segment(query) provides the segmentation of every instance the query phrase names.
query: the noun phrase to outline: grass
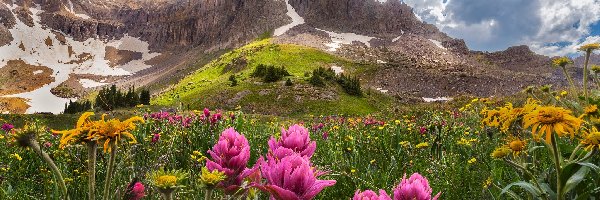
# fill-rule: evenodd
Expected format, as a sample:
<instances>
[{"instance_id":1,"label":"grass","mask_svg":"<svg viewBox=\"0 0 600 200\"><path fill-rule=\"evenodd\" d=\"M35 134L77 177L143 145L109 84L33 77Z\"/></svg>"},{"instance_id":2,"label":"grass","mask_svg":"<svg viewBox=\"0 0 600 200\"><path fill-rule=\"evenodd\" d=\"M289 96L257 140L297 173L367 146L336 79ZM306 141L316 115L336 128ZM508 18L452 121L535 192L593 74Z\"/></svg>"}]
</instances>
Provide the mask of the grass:
<instances>
[{"instance_id":1,"label":"grass","mask_svg":"<svg viewBox=\"0 0 600 200\"><path fill-rule=\"evenodd\" d=\"M335 185L321 192L315 199L350 199L357 189L386 190L390 195L405 174L420 173L428 179L434 194L442 192L441 199L508 199L507 194L502 194L502 188L517 181L532 181L531 177L511 167L505 160L492 158L490 154L498 147L509 144L512 134L500 132L497 128L482 126L481 110L505 105L505 101L490 99L475 101L463 96L448 104L419 104L388 107L375 113L345 116L344 112L369 112L376 108L381 98L372 95L362 98L341 95L338 101L346 105L337 109L336 104L317 104L309 101L305 110L285 110L280 112L293 113L316 113L334 109L339 112L326 115L303 115L279 117L266 115L245 114L238 110L233 112L235 119L229 117L230 112L223 112L223 119L215 123L209 123L201 117L201 113L188 111L171 112L168 118L160 119L149 118L132 133L139 143L131 144L125 142L120 145L116 160L117 170L112 183L113 199L121 198L126 184L134 178L139 178L146 187L147 200L158 199L158 194L146 175L161 168L182 170L190 175L183 183L185 187L177 191L176 199L202 199L204 192L198 181L200 170L206 163L193 151L198 151L210 158L206 152L211 149L224 129L232 127L247 138L251 147L251 158L246 166L252 167L257 160L268 153L268 140L272 137L280 137L281 129L300 123L310 131L310 138L317 143L317 150L311 160L315 168L330 172L318 179L338 181ZM53 178L46 167L32 151L14 145L10 134L3 134L0 142L5 148L0 153L0 199L60 199L60 193L53 183ZM59 137L46 131L38 135L40 143L45 145L44 150L53 157L67 180L67 186L72 199L86 198L86 186L85 145L75 144L64 149L57 148ZM548 181L548 189L553 190L552 163L542 142L531 139L531 131L522 129L520 123L516 123L512 128L519 129L522 137L527 140L525 151L505 158L527 165L540 181ZM20 127L27 121L38 119L53 129L71 128L78 115L3 115L4 122L10 122ZM542 105L567 106L571 100L567 97L555 98L554 92L537 92L504 98L510 100L517 107L522 106L527 98L539 99ZM248 102L264 102L274 107L291 108L282 104L291 100L265 102L276 97L275 93L268 95L248 95ZM133 110L112 111L109 116L123 119L133 115L142 116L157 108L147 107ZM97 185L103 185L107 153L98 152ZM562 155L573 150L573 138L565 137L558 140ZM535 199L525 190L513 186L511 192L525 199ZM597 177L590 175L582 182L582 186L598 187ZM190 126L184 126L181 119L191 118ZM570 198L582 193L584 188L572 192ZM152 138L158 132L161 136L157 142L152 142ZM245 82L240 88L257 87ZM259 200L268 198L266 193L262 192ZM275 85L264 85L259 88L271 88ZM581 109L568 108L579 114ZM253 108L259 109L263 104L255 104ZM590 162L598 163L597 155Z\"/></svg>"},{"instance_id":2,"label":"grass","mask_svg":"<svg viewBox=\"0 0 600 200\"><path fill-rule=\"evenodd\" d=\"M221 107L227 109L232 109L240 105L245 112L253 113L287 115L318 114L334 113L359 114L372 113L388 105L393 101L391 97L375 94L360 98L347 95L342 89L332 84L325 88L316 88L309 85L306 80L305 73L309 73L320 67L328 68L332 65L343 66L346 73L355 73L369 71L374 66L356 63L337 57L314 48L288 44L272 44L269 39L263 39L227 53L186 77L170 89L154 98L151 103L158 105L169 106L178 106L182 105L187 108L198 109L204 107ZM282 66L292 75L282 81L269 84L260 83L258 79L249 76L258 64ZM311 94L319 96L320 92L331 92L336 98L328 99L321 99L309 98ZM230 88L228 79L233 73L240 84ZM230 99L241 93L248 93L237 101L224 104L225 100ZM282 85L289 77L295 85L295 89ZM276 91L266 95L264 90ZM301 91L296 88L303 88Z\"/></svg>"},{"instance_id":3,"label":"grass","mask_svg":"<svg viewBox=\"0 0 600 200\"><path fill-rule=\"evenodd\" d=\"M116 198L121 194L126 184L134 177L140 178L147 188L147 199L158 199L158 195L146 177L148 173L161 167L168 169L182 169L191 175L184 183L186 187L179 190L176 196L182 199L202 199L203 190L198 187L197 177L204 162L198 162L190 157L193 151L199 151L207 156L206 151L212 147L221 131L228 127L233 127L248 138L251 148L251 158L248 166L252 166L259 157L267 153L267 142L271 136L277 136L282 128L301 122L310 130L312 140L317 141L317 151L312 160L317 168L331 172L320 179L336 179L338 184L324 190L316 199L349 199L356 189L386 189L389 194L404 174L421 173L429 179L435 193L442 191L444 199L488 199L499 191L489 191L481 185L489 176L502 177L504 181L514 179L514 174L506 174L505 166L492 160L488 155L500 140L480 134L478 115L471 111L465 112L458 118L453 117L452 112L431 108L415 107L395 115L377 116L373 115L351 116L342 115L328 116L316 116L301 120L297 119L250 115L238 113L235 122L226 118L215 126L207 124L195 117L190 127L182 127L180 123L167 120L149 120L133 133L139 143L132 145L123 143L117 158L117 172L113 182ZM32 151L9 145L5 151L0 152L0 168L0 176L7 178L0 181L0 188L5 191L0 197L17 197L37 199L59 199L59 191L54 188L51 175ZM84 198L86 193L85 145L76 145L63 149L58 149L58 138L44 132L40 138L40 143L50 142L50 147L43 149L51 154L68 180L67 185L72 199ZM73 115L62 115L55 119L43 119L50 127L59 122L67 127L72 126L77 116ZM97 170L98 185L102 185L108 157L100 149ZM474 138L478 141L469 147L455 144L461 138ZM152 144L151 139L154 133L162 133L159 142ZM368 120L382 121L386 124L364 124ZM117 114L121 117L131 113L143 114L143 110ZM429 147L417 148L416 144L428 141ZM355 97L344 97L339 100L356 102ZM427 134L419 134L420 127L426 127ZM4 137L0 142L8 145L11 141ZM367 104L343 109L366 108ZM20 154L23 160L13 158L14 153ZM478 161L473 164L466 163L475 157ZM311 128L321 123L325 125L319 129ZM18 176L36 174L19 180ZM10 120L25 120L14 116ZM329 108L311 107L310 109L325 109ZM38 119L45 116L29 116ZM261 198L268 198L263 192ZM446 125L440 126L443 121Z\"/></svg>"}]
</instances>

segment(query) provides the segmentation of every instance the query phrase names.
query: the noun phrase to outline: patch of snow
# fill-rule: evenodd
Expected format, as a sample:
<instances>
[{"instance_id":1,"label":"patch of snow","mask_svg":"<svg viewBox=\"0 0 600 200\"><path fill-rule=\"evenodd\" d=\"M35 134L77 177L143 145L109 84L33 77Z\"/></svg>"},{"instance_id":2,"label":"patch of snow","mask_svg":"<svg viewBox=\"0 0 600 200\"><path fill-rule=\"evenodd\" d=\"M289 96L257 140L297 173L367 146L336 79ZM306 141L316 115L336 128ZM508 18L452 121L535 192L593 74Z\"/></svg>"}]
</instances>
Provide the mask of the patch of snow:
<instances>
[{"instance_id":1,"label":"patch of snow","mask_svg":"<svg viewBox=\"0 0 600 200\"><path fill-rule=\"evenodd\" d=\"M381 92L382 93L386 93L390 90L385 90L382 88L376 88L376 90Z\"/></svg>"},{"instance_id":2,"label":"patch of snow","mask_svg":"<svg viewBox=\"0 0 600 200\"><path fill-rule=\"evenodd\" d=\"M277 36L283 35L286 32L292 28L298 25L304 24L305 22L303 18L299 15L291 5L289 2L289 0L285 0L287 9L287 15L292 18L292 22L291 23L278 28L274 30L274 35Z\"/></svg>"},{"instance_id":3,"label":"patch of snow","mask_svg":"<svg viewBox=\"0 0 600 200\"><path fill-rule=\"evenodd\" d=\"M395 42L399 40L402 36L399 36L393 39L392 38L392 42Z\"/></svg>"},{"instance_id":4,"label":"patch of snow","mask_svg":"<svg viewBox=\"0 0 600 200\"><path fill-rule=\"evenodd\" d=\"M439 48L444 49L442 50L447 50L442 44L441 42L436 40L430 39L428 40L430 41L434 44Z\"/></svg>"},{"instance_id":5,"label":"patch of snow","mask_svg":"<svg viewBox=\"0 0 600 200\"><path fill-rule=\"evenodd\" d=\"M448 97L443 97L429 98L423 97L422 99L426 102L441 102L450 101L453 99Z\"/></svg>"},{"instance_id":6,"label":"patch of snow","mask_svg":"<svg viewBox=\"0 0 600 200\"><path fill-rule=\"evenodd\" d=\"M37 70L32 73L35 75L43 73L43 70Z\"/></svg>"},{"instance_id":7,"label":"patch of snow","mask_svg":"<svg viewBox=\"0 0 600 200\"><path fill-rule=\"evenodd\" d=\"M58 85L53 82L33 91L29 92L12 95L8 95L3 97L17 97L27 99L26 103L30 106L26 111L27 114L32 114L38 112L50 112L56 114L61 113L64 109L65 104L76 99L61 98L54 95L49 91L53 88Z\"/></svg>"},{"instance_id":8,"label":"patch of snow","mask_svg":"<svg viewBox=\"0 0 600 200\"><path fill-rule=\"evenodd\" d=\"M126 76L147 68L152 67L144 62L160 54L158 53L151 53L148 48L149 44L137 38L126 35L123 38L107 41L94 38L89 38L83 42L75 41L72 37L65 35L65 45L54 41L52 48L45 44L45 39L50 38L54 40L55 34L50 30L40 24L41 20L39 16L43 12L40 5L28 8L31 11L34 24L33 28L28 26L19 20L13 11L19 7L15 4L9 5L5 4L13 14L17 20L15 26L9 30L14 40L10 44L0 47L0 68L6 66L7 62L11 60L22 60L26 63L32 65L40 65L48 67L53 70L52 78L56 81L30 92L18 94L10 95L12 97L19 97L27 99L30 106L26 113L45 112L60 113L64 108L64 103L74 99L60 98L50 93L50 89L56 87L69 78L70 74L87 74L103 76ZM128 50L142 53L142 59L132 61L120 66L110 67L109 62L105 57L105 50L107 46L111 46L121 50ZM90 59L79 62L66 63L79 60L76 56L87 52L90 56ZM72 49L74 55L69 55L69 45ZM19 48L21 43L25 47L26 51Z\"/></svg>"},{"instance_id":9,"label":"patch of snow","mask_svg":"<svg viewBox=\"0 0 600 200\"><path fill-rule=\"evenodd\" d=\"M324 45L331 48L327 50L329 51L335 51L339 48L340 48L342 44L351 44L355 41L360 42L364 44L368 47L371 47L370 42L370 40L374 39L376 37L372 37L361 35L360 35L353 33L337 33L316 28L318 29L316 30L323 31L327 33L328 33L332 41L331 43L328 43Z\"/></svg>"},{"instance_id":10,"label":"patch of snow","mask_svg":"<svg viewBox=\"0 0 600 200\"><path fill-rule=\"evenodd\" d=\"M92 88L106 85L109 83L97 82L96 81L89 79L80 79L79 82L84 88Z\"/></svg>"},{"instance_id":11,"label":"patch of snow","mask_svg":"<svg viewBox=\"0 0 600 200\"><path fill-rule=\"evenodd\" d=\"M379 64L385 64L388 62L381 60L377 60L376 62Z\"/></svg>"},{"instance_id":12,"label":"patch of snow","mask_svg":"<svg viewBox=\"0 0 600 200\"><path fill-rule=\"evenodd\" d=\"M331 66L331 69L334 71L336 75L338 75L344 72L343 68L338 66Z\"/></svg>"},{"instance_id":13,"label":"patch of snow","mask_svg":"<svg viewBox=\"0 0 600 200\"><path fill-rule=\"evenodd\" d=\"M90 19L91 17L85 14L74 14L78 17L84 19Z\"/></svg>"}]
</instances>

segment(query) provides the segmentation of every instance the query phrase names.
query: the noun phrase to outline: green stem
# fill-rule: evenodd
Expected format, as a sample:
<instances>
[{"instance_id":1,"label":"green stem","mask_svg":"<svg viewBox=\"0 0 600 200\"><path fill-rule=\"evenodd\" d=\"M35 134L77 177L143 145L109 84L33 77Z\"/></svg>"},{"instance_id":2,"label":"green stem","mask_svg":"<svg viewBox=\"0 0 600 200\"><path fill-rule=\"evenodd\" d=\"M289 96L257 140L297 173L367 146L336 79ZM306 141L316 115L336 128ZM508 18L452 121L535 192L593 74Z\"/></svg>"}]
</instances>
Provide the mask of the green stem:
<instances>
[{"instance_id":1,"label":"green stem","mask_svg":"<svg viewBox=\"0 0 600 200\"><path fill-rule=\"evenodd\" d=\"M109 192L110 184L112 180L112 176L114 169L115 160L116 154L117 149L116 142L114 142L109 146L111 146L111 150L110 155L105 182L104 186L103 199L106 200L110 199L109 196Z\"/></svg>"},{"instance_id":2,"label":"green stem","mask_svg":"<svg viewBox=\"0 0 600 200\"><path fill-rule=\"evenodd\" d=\"M574 160L576 155L577 155L577 153L582 146L582 144L579 144L574 150L571 154L571 156L569 158L569 162L573 161Z\"/></svg>"},{"instance_id":3,"label":"green stem","mask_svg":"<svg viewBox=\"0 0 600 200\"><path fill-rule=\"evenodd\" d=\"M213 191L212 189L206 189L205 198L204 200L208 200L212 199L212 195Z\"/></svg>"},{"instance_id":4,"label":"green stem","mask_svg":"<svg viewBox=\"0 0 600 200\"><path fill-rule=\"evenodd\" d=\"M56 178L57 178L57 182L62 192L64 197L68 200L69 198L66 186L64 180L64 179L60 171L53 161L47 153L43 152L38 143L38 142L33 139L32 138L29 144L29 145L33 151L41 157L42 157L45 162L50 166L51 170Z\"/></svg>"},{"instance_id":5,"label":"green stem","mask_svg":"<svg viewBox=\"0 0 600 200\"><path fill-rule=\"evenodd\" d=\"M591 50L587 50L586 53L585 57L584 70L584 78L583 76L584 82L584 93L585 99L587 102L588 98L588 70L589 72L588 68L589 60L591 52Z\"/></svg>"},{"instance_id":6,"label":"green stem","mask_svg":"<svg viewBox=\"0 0 600 200\"><path fill-rule=\"evenodd\" d=\"M161 192L161 197L162 195L163 200L172 200L173 198L173 193L174 193L172 189L171 191L165 192Z\"/></svg>"},{"instance_id":7,"label":"green stem","mask_svg":"<svg viewBox=\"0 0 600 200\"><path fill-rule=\"evenodd\" d=\"M551 141L552 151L554 158L554 162L556 170L557 178L557 200L563 200L564 198L564 188L562 184L561 176L562 169L560 165L560 151L559 151L557 142L555 134L551 134Z\"/></svg>"},{"instance_id":8,"label":"green stem","mask_svg":"<svg viewBox=\"0 0 600 200\"><path fill-rule=\"evenodd\" d=\"M96 176L95 172L96 172L95 168L97 157L96 159L97 150L97 146L96 142L95 142L89 141L91 142L87 142L88 148L88 199L90 200L94 200L95 198L95 187L96 179L95 181Z\"/></svg>"},{"instance_id":9,"label":"green stem","mask_svg":"<svg viewBox=\"0 0 600 200\"><path fill-rule=\"evenodd\" d=\"M541 193L544 198L544 199L548 199L548 197L544 190L541 187L537 179L531 172L521 165L520 165L505 158L504 161L514 166L522 171L530 177L531 177L534 182L534 183L537 188Z\"/></svg>"},{"instance_id":10,"label":"green stem","mask_svg":"<svg viewBox=\"0 0 600 200\"><path fill-rule=\"evenodd\" d=\"M566 66L563 66L561 67L566 78L569 83L571 91L569 92L571 93L575 92L575 86L573 81L566 68Z\"/></svg>"}]
</instances>

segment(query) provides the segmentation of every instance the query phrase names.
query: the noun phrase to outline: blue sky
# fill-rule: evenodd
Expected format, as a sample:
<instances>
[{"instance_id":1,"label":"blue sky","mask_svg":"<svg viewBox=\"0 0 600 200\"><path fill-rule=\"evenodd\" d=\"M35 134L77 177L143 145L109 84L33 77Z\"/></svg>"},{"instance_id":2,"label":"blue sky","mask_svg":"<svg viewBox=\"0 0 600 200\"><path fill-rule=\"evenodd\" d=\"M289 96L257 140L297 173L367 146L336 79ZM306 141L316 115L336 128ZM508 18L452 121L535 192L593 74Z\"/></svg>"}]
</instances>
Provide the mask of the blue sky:
<instances>
[{"instance_id":1,"label":"blue sky","mask_svg":"<svg viewBox=\"0 0 600 200\"><path fill-rule=\"evenodd\" d=\"M413 8L414 12L423 20L438 27L438 28L452 37L464 39L469 47L475 50L492 51L503 50L510 46L526 44L530 46L532 50L543 55L554 56L570 55L577 53L577 49L580 45L595 42L600 42L600 0L401 0Z\"/></svg>"}]
</instances>

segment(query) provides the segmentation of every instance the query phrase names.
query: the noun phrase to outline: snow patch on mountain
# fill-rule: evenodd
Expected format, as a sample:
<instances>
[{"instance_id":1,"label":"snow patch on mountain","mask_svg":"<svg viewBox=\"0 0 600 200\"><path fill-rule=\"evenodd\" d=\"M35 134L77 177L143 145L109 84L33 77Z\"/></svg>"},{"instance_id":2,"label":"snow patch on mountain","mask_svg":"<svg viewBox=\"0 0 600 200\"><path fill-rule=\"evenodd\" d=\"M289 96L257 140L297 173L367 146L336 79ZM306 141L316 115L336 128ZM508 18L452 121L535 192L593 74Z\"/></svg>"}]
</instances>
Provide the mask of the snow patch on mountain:
<instances>
[{"instance_id":1,"label":"snow patch on mountain","mask_svg":"<svg viewBox=\"0 0 600 200\"><path fill-rule=\"evenodd\" d=\"M89 79L80 79L79 82L84 88L92 88L107 85L108 83L97 82L93 80Z\"/></svg>"},{"instance_id":2,"label":"snow patch on mountain","mask_svg":"<svg viewBox=\"0 0 600 200\"><path fill-rule=\"evenodd\" d=\"M351 44L355 41L360 42L364 44L368 47L371 47L370 42L371 40L375 38L375 37L360 35L353 33L338 33L330 31L323 30L317 28L317 30L322 31L328 33L332 41L333 42L325 44L325 46L329 47L328 51L335 51L339 48L340 48L342 44Z\"/></svg>"},{"instance_id":3,"label":"snow patch on mountain","mask_svg":"<svg viewBox=\"0 0 600 200\"><path fill-rule=\"evenodd\" d=\"M436 40L430 39L429 40L439 48L446 50L446 49L442 44L441 42Z\"/></svg>"},{"instance_id":4,"label":"snow patch on mountain","mask_svg":"<svg viewBox=\"0 0 600 200\"><path fill-rule=\"evenodd\" d=\"M15 26L9 30L13 38L12 43L0 47L0 68L5 67L10 60L23 60L26 64L46 66L52 69L55 81L49 84L30 92L5 96L6 97L19 97L27 99L30 106L26 113L45 112L60 113L68 101L73 99L60 98L52 94L50 90L69 79L70 74L87 74L105 76L126 76L150 67L144 62L160 54L150 52L148 48L149 44L136 38L125 35L123 38L107 41L94 38L90 38L82 42L76 41L71 37L56 31L51 31L41 24L40 14L44 12L39 5L29 8L34 25L30 27L16 18L15 9L19 8L15 3L13 5L7 5L17 20ZM142 53L142 59L132 61L120 66L110 67L106 55L106 50L108 46L123 50L128 50ZM65 38L64 42L59 41L56 34L62 34Z\"/></svg>"},{"instance_id":5,"label":"snow patch on mountain","mask_svg":"<svg viewBox=\"0 0 600 200\"><path fill-rule=\"evenodd\" d=\"M289 0L285 0L287 9L287 14L290 18L291 16L292 21L291 23L283 26L279 28L275 29L274 34L275 36L279 36L282 35L289 30L294 27L305 23L304 19L299 15L291 5L289 2Z\"/></svg>"}]
</instances>

